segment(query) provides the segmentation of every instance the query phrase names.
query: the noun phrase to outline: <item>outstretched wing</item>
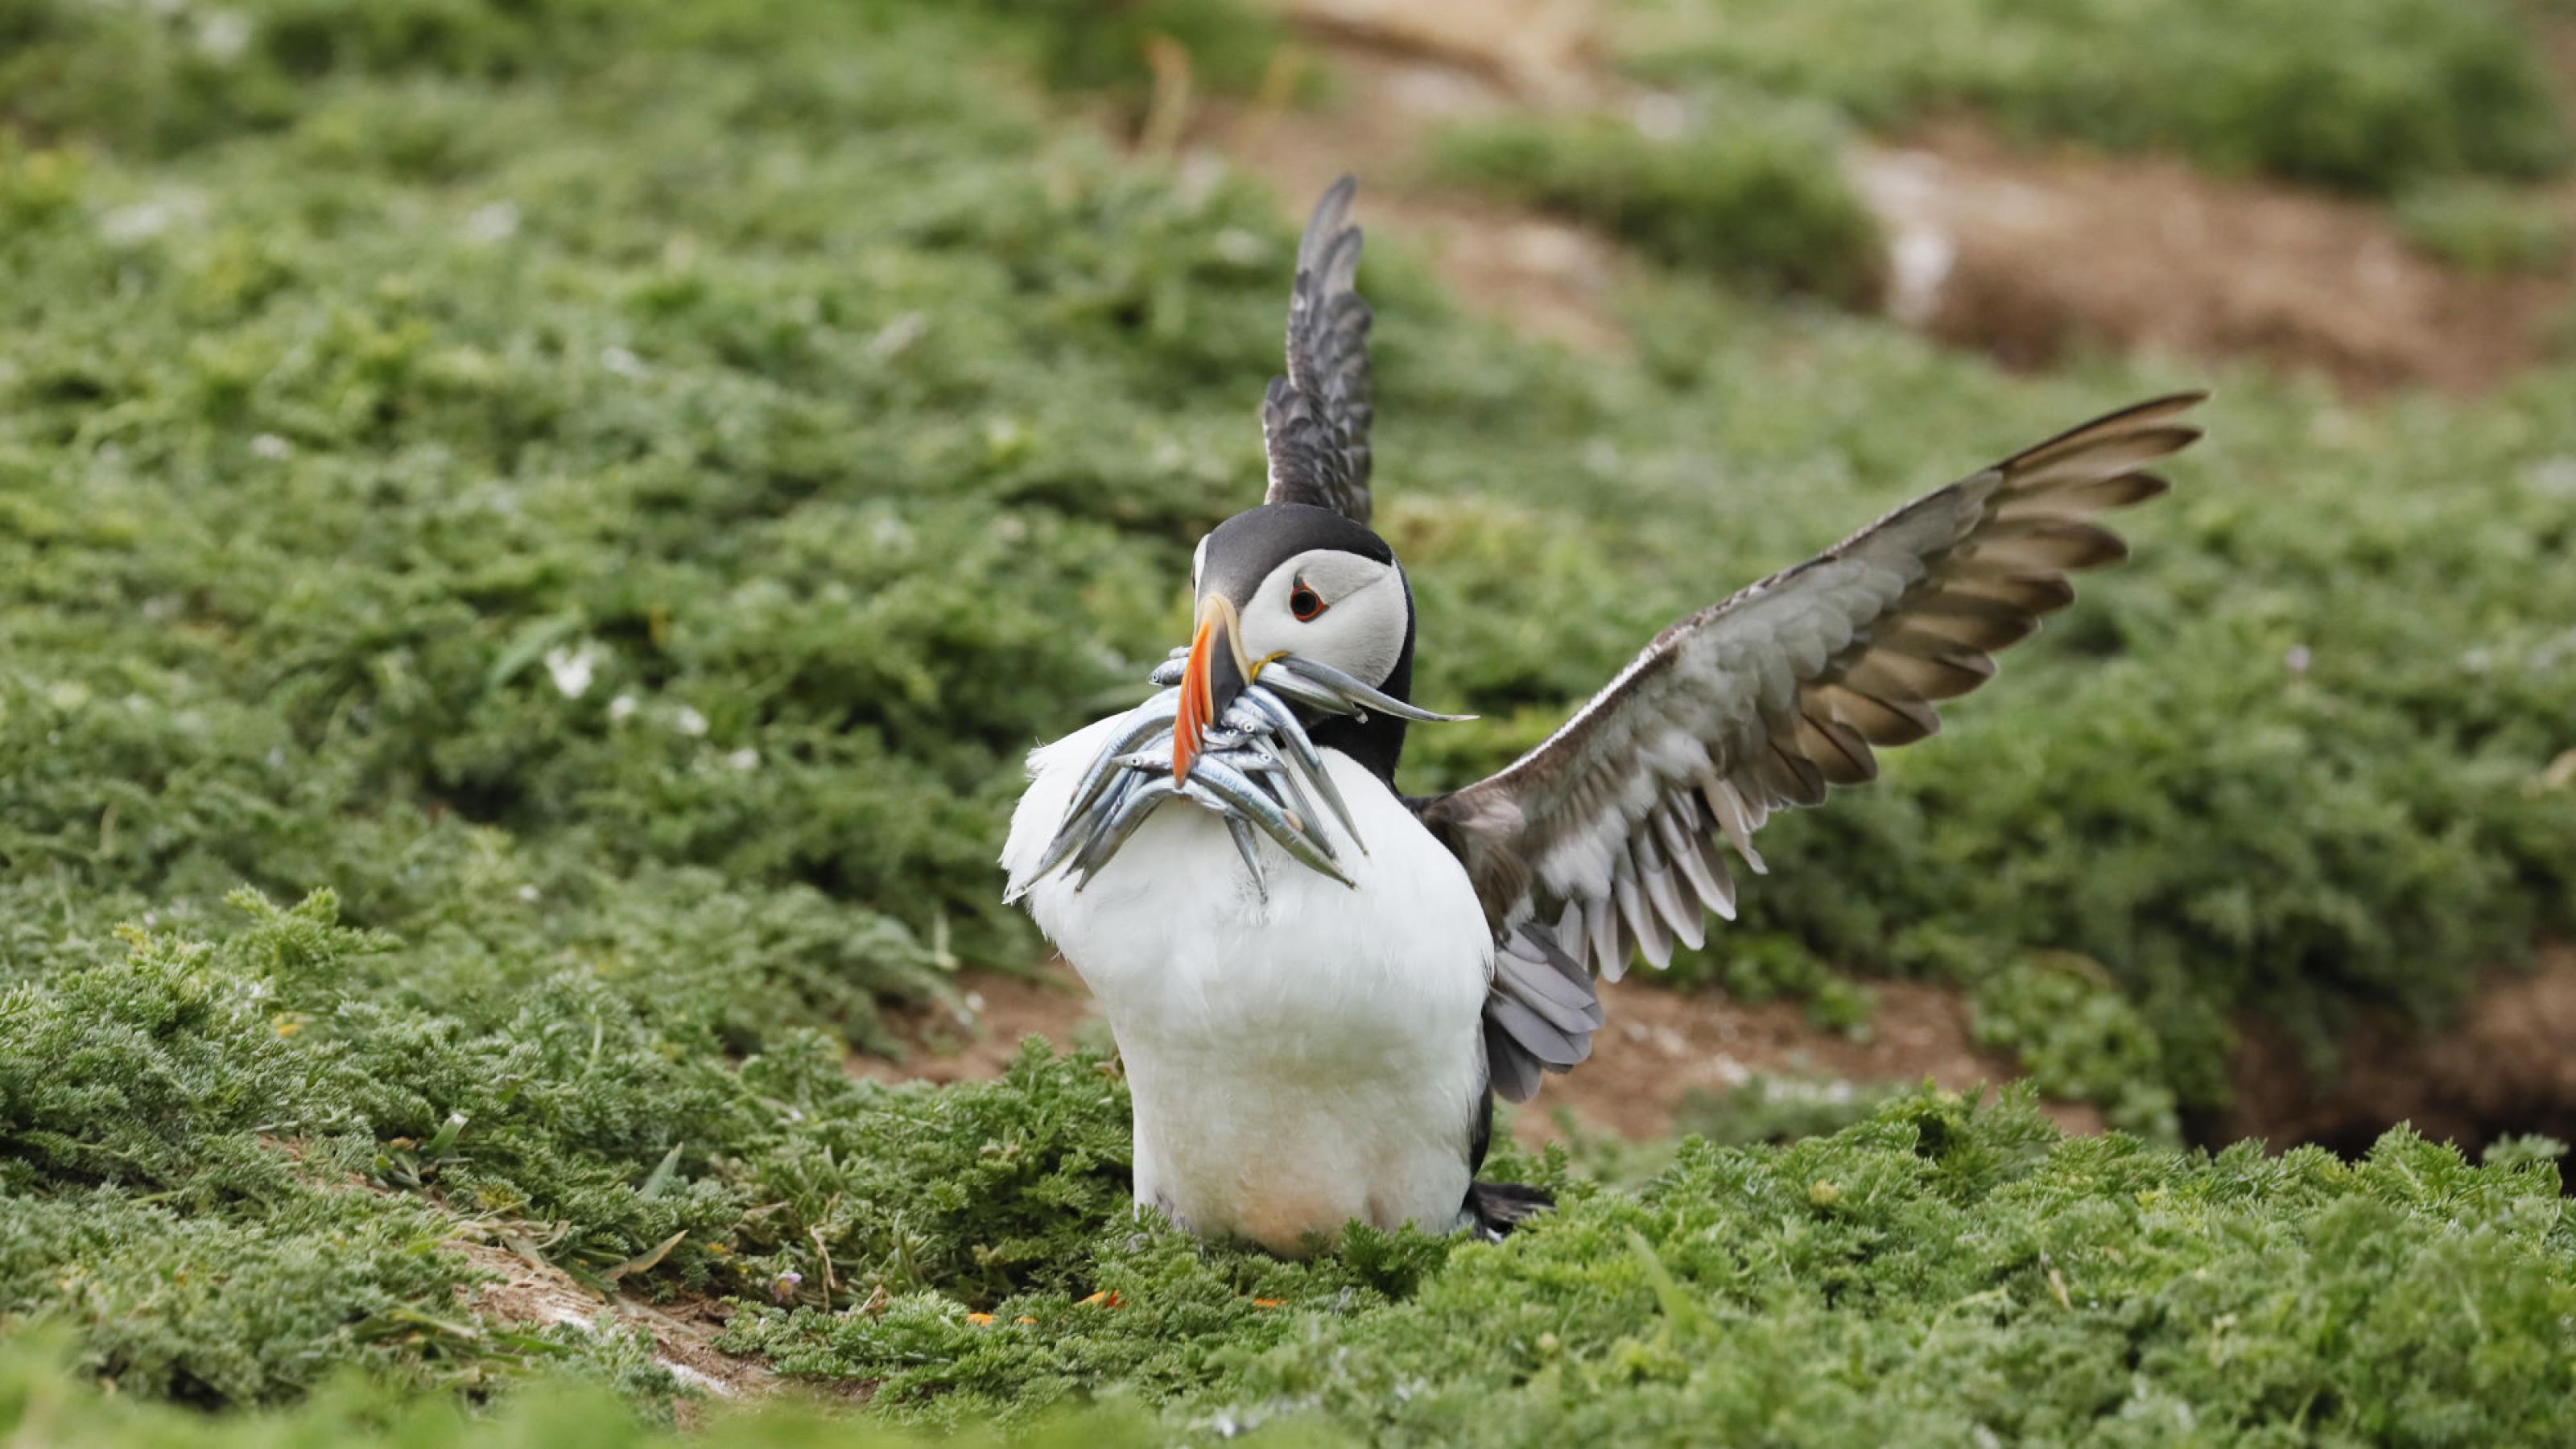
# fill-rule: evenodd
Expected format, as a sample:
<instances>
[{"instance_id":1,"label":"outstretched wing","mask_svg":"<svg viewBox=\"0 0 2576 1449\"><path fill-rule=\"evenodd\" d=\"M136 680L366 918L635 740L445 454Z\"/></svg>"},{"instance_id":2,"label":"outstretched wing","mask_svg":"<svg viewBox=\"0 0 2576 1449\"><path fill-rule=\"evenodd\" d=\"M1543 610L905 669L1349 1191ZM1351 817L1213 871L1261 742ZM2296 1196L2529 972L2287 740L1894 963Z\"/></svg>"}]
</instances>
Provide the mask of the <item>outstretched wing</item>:
<instances>
[{"instance_id":1,"label":"outstretched wing","mask_svg":"<svg viewBox=\"0 0 2576 1449\"><path fill-rule=\"evenodd\" d=\"M1373 415L1367 341L1373 314L1353 286L1362 247L1362 232L1348 221L1357 179L1344 175L1320 199L1299 244L1286 333L1286 375L1270 381L1261 409L1268 464L1267 503L1303 503L1331 508L1366 525L1371 512L1369 430Z\"/></svg>"},{"instance_id":2,"label":"outstretched wing","mask_svg":"<svg viewBox=\"0 0 2576 1449\"><path fill-rule=\"evenodd\" d=\"M2143 468L2200 436L2172 419L2202 399L2196 392L2160 398L2089 423L1908 504L1826 552L1669 627L1564 727L1496 776L1415 804L1425 824L1461 858L1480 896L1500 949L1485 1025L1494 1090L1516 1102L1535 1093L1541 1069L1561 1071L1586 1058L1600 1016L1591 971L1617 979L1635 948L1661 968L1676 942L1700 944L1703 907L1732 919L1735 891L1719 838L1758 874L1764 867L1750 839L1775 809L1821 803L1829 786L1865 783L1877 773L1872 748L1919 741L1939 727L1933 704L1971 691L1994 673L1991 654L2026 637L2074 596L2065 574L2121 560L2126 546L2089 516L2157 496L2167 484Z\"/></svg>"}]
</instances>

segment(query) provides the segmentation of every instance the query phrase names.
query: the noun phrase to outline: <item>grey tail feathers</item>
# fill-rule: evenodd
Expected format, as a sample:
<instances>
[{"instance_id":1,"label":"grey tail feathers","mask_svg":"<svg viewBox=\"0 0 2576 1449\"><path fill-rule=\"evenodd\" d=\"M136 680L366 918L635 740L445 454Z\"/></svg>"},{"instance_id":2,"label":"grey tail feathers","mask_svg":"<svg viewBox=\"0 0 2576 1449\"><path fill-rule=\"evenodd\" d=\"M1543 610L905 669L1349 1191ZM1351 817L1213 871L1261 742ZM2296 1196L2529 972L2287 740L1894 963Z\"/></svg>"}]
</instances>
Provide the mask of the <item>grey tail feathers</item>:
<instances>
[{"instance_id":1,"label":"grey tail feathers","mask_svg":"<svg viewBox=\"0 0 2576 1449\"><path fill-rule=\"evenodd\" d=\"M1554 1209L1554 1198L1544 1189L1521 1184L1479 1181L1471 1184L1463 1206L1480 1233L1492 1240L1499 1240L1510 1233L1525 1219L1539 1212Z\"/></svg>"}]
</instances>

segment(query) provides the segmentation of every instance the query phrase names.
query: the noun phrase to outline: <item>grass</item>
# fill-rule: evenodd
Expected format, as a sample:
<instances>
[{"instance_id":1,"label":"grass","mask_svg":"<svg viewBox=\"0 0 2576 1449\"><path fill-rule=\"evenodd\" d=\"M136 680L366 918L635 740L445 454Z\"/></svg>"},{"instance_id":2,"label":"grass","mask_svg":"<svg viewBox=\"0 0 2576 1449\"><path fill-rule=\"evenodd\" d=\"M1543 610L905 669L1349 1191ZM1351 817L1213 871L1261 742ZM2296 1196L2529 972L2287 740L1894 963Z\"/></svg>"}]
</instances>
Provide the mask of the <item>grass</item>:
<instances>
[{"instance_id":1,"label":"grass","mask_svg":"<svg viewBox=\"0 0 2576 1449\"><path fill-rule=\"evenodd\" d=\"M2223 174L2259 173L2386 197L2418 182L2474 175L2519 181L2559 173L2572 156L2568 122L2532 37L2537 18L2502 0L2134 0L2104 5L2035 5L2016 0L1965 0L1930 8L1886 0L1630 0L1628 61L1645 76L1672 81L1719 77L1834 103L1875 128L1896 129L1949 111L1970 110L2025 138L2177 153Z\"/></svg>"},{"instance_id":2,"label":"grass","mask_svg":"<svg viewBox=\"0 0 2576 1449\"><path fill-rule=\"evenodd\" d=\"M1045 1270L1001 1272L965 1258L847 1260L852 1309L743 1307L726 1339L801 1379L867 1387L873 1414L929 1432L1030 1426L1081 1442L1151 1442L1258 1430L1275 1442L1550 1444L1572 1435L1628 1441L1706 1435L1789 1444L2047 1442L2535 1443L2548 1441L2571 1383L2576 1277L2552 1144L2511 1143L2480 1168L2398 1129L2354 1165L2310 1148L2272 1159L2247 1146L2211 1160L2117 1138L2064 1140L2020 1100L1979 1107L1942 1094L1904 1096L1840 1132L1782 1148L1691 1144L1633 1192L1566 1178L1561 1161L1513 1166L1557 1182L1566 1207L1504 1246L1360 1232L1343 1251L1307 1265L1214 1249L1134 1224L1099 1184L1108 1163L1071 1144L1118 1137L1125 1097L1091 1062L1037 1052L1001 1083L932 1093L818 1083L859 1146L892 1147L870 1209L1013 1262L1031 1228L1048 1242ZM23 1346L0 1360L0 1431L38 1425L47 1443L156 1443L204 1430L61 1382ZM343 1385L284 1417L226 1420L220 1433L245 1443L372 1441L370 1426L398 1417L401 1443L445 1443L461 1432L453 1410ZM587 1416L580 1443L659 1442L605 1405L554 1393L519 1398L483 1430L508 1443ZM708 1443L794 1444L819 1431L796 1410L717 1420Z\"/></svg>"},{"instance_id":3,"label":"grass","mask_svg":"<svg viewBox=\"0 0 2576 1449\"><path fill-rule=\"evenodd\" d=\"M1515 117L1451 127L1434 138L1434 171L1516 201L1597 223L1642 253L1669 266L1698 270L1756 291L1812 293L1848 305L1865 305L1878 291L1881 262L1877 224L1843 174L1840 131L1829 111L1740 98L1731 103L1682 107L1672 135L1650 135L1631 119L1607 115L1573 119Z\"/></svg>"},{"instance_id":4,"label":"grass","mask_svg":"<svg viewBox=\"0 0 2576 1449\"><path fill-rule=\"evenodd\" d=\"M2465 182L2421 188L2398 199L2396 217L2408 241L2420 249L2475 275L2549 274L2565 266L2572 248L2567 203L2555 197L2536 197L2491 183Z\"/></svg>"},{"instance_id":5,"label":"grass","mask_svg":"<svg viewBox=\"0 0 2576 1449\"><path fill-rule=\"evenodd\" d=\"M1126 1224L1122 1088L1093 1061L1031 1058L1003 1085L940 1091L854 1085L845 1055L889 1043L880 1004L939 996L959 961L1023 964L1039 947L996 903L992 860L1024 747L1118 705L1178 633L1189 544L1252 496L1289 239L1268 196L1116 157L1010 71L992 10L756 5L591 7L267 0L220 11L45 5L13 14L0 192L0 828L0 1315L69 1361L9 1351L10 1409L104 1443L195 1431L137 1401L258 1409L214 1428L256 1443L446 1414L528 1379L583 1378L665 1412L674 1388L632 1340L481 1319L453 1235L517 1235L569 1272L650 1297L739 1296L733 1339L803 1376L877 1384L880 1413L941 1424L1099 1399L1151 1435L1284 1415L1318 1430L1430 1439L1707 1422L1788 1438L2158 1435L2186 1408L2215 1434L2509 1441L2563 1393L2568 1258L2553 1172L2526 1149L2481 1170L2399 1134L2366 1166L2056 1140L2026 1112L1907 1097L1839 1135L1783 1146L1691 1147L1634 1190L1540 1162L1574 1206L1509 1248L1378 1238L1307 1268L1195 1248ZM1959 982L1992 1038L2149 1135L2222 1095L2227 1023L2260 1010L2322 1048L2364 1007L2438 1016L2570 911L2576 813L2551 764L2576 744L2565 373L2469 406L2408 398L2366 411L2252 374L2232 375L2173 497L2137 521L2138 553L1870 791L1771 827L1743 920L1676 976L1859 1014L1839 967ZM1425 698L1486 719L1420 734L1410 788L1463 781L1541 736L1659 625L1955 472L2182 376L2119 364L2013 379L1858 317L1730 297L1684 276L1639 281L1636 361L1567 358L1455 313L1397 236L1377 236L1367 285L1380 306L1382 518L1421 592ZM532 1397L496 1422L526 1437L578 1409Z\"/></svg>"}]
</instances>

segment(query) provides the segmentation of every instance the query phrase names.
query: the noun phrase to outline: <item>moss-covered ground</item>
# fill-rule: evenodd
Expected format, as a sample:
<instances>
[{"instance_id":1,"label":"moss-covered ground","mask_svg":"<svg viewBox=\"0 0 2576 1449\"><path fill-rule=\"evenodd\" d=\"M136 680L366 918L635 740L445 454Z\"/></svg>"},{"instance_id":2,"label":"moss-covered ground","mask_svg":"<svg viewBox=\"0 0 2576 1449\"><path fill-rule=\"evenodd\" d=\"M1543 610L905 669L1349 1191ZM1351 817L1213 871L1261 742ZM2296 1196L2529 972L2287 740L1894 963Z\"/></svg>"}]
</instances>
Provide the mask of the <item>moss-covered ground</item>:
<instances>
[{"instance_id":1,"label":"moss-covered ground","mask_svg":"<svg viewBox=\"0 0 2576 1449\"><path fill-rule=\"evenodd\" d=\"M1771 827L1743 922L1675 970L1685 987L1807 993L1840 969L1952 979L2051 1091L2093 1097L2136 1136L2064 1143L2025 1110L1908 1095L1846 1132L1785 1147L1681 1147L1657 1170L1527 1162L1570 1206L1504 1247L1365 1237L1308 1267L1196 1248L1125 1218L1123 1088L1103 1062L1032 1057L994 1087L859 1086L844 1056L888 1041L879 1005L946 992L956 965L1032 958L989 869L1024 748L1126 701L1178 631L1189 544L1258 489L1257 388L1273 368L1288 242L1273 200L1235 178L1123 158L1043 84L1132 82L1085 7L267 0L218 8L39 1L0 20L0 1196L0 1418L45 1442L453 1440L466 1432L641 1442L675 1385L634 1339L482 1317L449 1240L466 1231L646 1298L739 1297L728 1342L796 1376L874 1387L867 1412L945 1428L1083 1411L1082 1435L1350 1434L1442 1443L1617 1436L1796 1442L2543 1442L2568 1391L2576 1260L2545 1144L2510 1144L2485 1168L2397 1132L2365 1163L2175 1151L2176 1112L2220 1099L2230 1021L2260 1011L2322 1049L2363 1005L2437 1016L2576 909L2576 633L2576 375L2541 373L2483 402L2355 405L2262 375L2113 361L2012 378L1861 317L1646 275L1630 300L1635 358L1574 360L1457 313L1399 235L1376 236L1382 518L1421 595L1425 699L1486 718L1421 736L1413 789L1469 778L1539 737L1659 625L1964 468L2134 395L2214 379L2213 433L2132 532L2139 551L1870 791ZM1264 28L1178 4L1120 18L1258 52ZM751 1444L807 1433L767 1419L707 1431Z\"/></svg>"},{"instance_id":2,"label":"moss-covered ground","mask_svg":"<svg viewBox=\"0 0 2576 1449\"><path fill-rule=\"evenodd\" d=\"M1641 73L1670 83L1745 85L1826 99L1875 127L1896 128L1945 112L1970 111L2032 141L2074 140L2110 149L2174 151L2218 172L2258 172L2376 196L2465 175L2528 180L2556 174L2576 158L2576 144L2539 35L2542 24L2565 15L2548 0L2128 0L2096 5L2035 5L2022 0L1963 0L1925 8L1891 0L1621 0L1624 58Z\"/></svg>"}]
</instances>

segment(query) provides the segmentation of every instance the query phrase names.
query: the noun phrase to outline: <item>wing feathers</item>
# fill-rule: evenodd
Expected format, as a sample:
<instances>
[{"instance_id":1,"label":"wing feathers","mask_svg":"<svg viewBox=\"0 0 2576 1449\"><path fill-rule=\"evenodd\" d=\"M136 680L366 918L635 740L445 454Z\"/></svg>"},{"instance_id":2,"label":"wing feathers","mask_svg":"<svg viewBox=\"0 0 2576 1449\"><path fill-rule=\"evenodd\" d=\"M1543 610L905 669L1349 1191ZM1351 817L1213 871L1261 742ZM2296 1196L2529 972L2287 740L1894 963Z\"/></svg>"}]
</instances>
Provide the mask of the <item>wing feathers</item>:
<instances>
[{"instance_id":1,"label":"wing feathers","mask_svg":"<svg viewBox=\"0 0 2576 1449\"><path fill-rule=\"evenodd\" d=\"M1486 1027L1495 1091L1516 1101L1535 1091L1540 1073L1581 1059L1572 1038L1600 1020L1585 970L1617 980L1634 950L1663 966L1675 943L1700 944L1702 907L1732 919L1736 885L1717 842L1722 839L1758 875L1766 869L1751 840L1774 809L1820 803L1831 786L1865 783L1878 773L1875 752L1937 733L1936 703L1970 692L1994 675L1993 653L2017 643L2075 595L2066 575L2125 559L2127 545L2093 518L2161 495L2167 481L2143 467L2190 444L2199 431L2171 421L2202 398L2178 393L2082 425L1900 508L1811 561L1781 572L1659 633L1635 662L1561 730L1496 776L1415 806L1468 867L1504 949ZM1308 233L1323 292L1345 291L1359 246L1345 226L1349 195L1337 187ZM1299 360L1292 317L1291 392L1312 395ZM1528 984L1551 973L1557 994L1540 996Z\"/></svg>"},{"instance_id":2,"label":"wing feathers","mask_svg":"<svg viewBox=\"0 0 2576 1449\"><path fill-rule=\"evenodd\" d=\"M1315 207L1299 245L1286 332L1286 374L1270 382L1261 409L1268 468L1267 503L1305 503L1333 509L1366 524L1371 513L1369 431L1373 421L1372 382L1366 345L1373 314L1354 288L1363 242L1362 232L1349 221L1357 180L1347 175L1330 187Z\"/></svg>"},{"instance_id":3,"label":"wing feathers","mask_svg":"<svg viewBox=\"0 0 2576 1449\"><path fill-rule=\"evenodd\" d=\"M1854 727L1869 744L1897 747L1929 737L1939 729L1939 718L1928 702L1907 692L1888 696L1866 693L1846 678L1819 684L1810 696L1831 712L1834 717Z\"/></svg>"},{"instance_id":4,"label":"wing feathers","mask_svg":"<svg viewBox=\"0 0 2576 1449\"><path fill-rule=\"evenodd\" d=\"M1735 915L1733 881L1724 861L1704 830L1700 829L1696 809L1690 811L1690 826L1684 826L1678 802L1657 815L1657 826L1664 832L1669 858L1680 871L1702 906L1731 921ZM1695 947L1702 943L1695 934L1689 941ZM1675 802L1688 798L1676 796Z\"/></svg>"}]
</instances>

